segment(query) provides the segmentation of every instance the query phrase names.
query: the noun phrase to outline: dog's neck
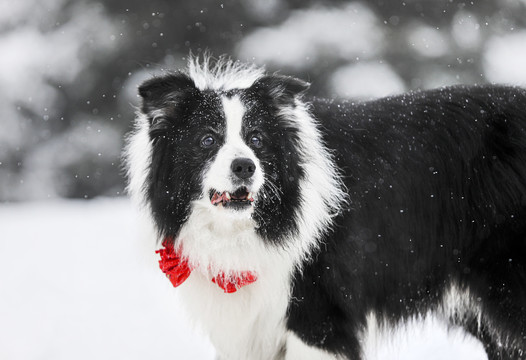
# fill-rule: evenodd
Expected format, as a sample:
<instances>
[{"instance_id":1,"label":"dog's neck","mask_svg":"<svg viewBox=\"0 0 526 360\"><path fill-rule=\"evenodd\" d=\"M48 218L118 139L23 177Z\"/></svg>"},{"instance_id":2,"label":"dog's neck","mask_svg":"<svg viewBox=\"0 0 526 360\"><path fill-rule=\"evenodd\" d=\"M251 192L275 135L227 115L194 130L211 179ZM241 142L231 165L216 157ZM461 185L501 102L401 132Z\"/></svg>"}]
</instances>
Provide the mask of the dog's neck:
<instances>
[{"instance_id":1,"label":"dog's neck","mask_svg":"<svg viewBox=\"0 0 526 360\"><path fill-rule=\"evenodd\" d=\"M249 214L237 214L229 210L210 208L209 204L202 204L194 201L192 213L178 235L175 244L176 248L182 246L182 254L194 268L209 275L215 275L221 272L228 273L233 273L245 271L252 271L258 273L264 262L261 255L265 253L265 243L256 232L255 223Z\"/></svg>"},{"instance_id":2,"label":"dog's neck","mask_svg":"<svg viewBox=\"0 0 526 360\"><path fill-rule=\"evenodd\" d=\"M182 254L182 246L174 247L174 239L170 237L166 237L162 244L163 248L156 251L161 257L159 264L161 270L163 271L174 287L177 287L186 281L194 269L193 267L189 265L188 260ZM216 284L227 293L231 293L235 292L244 286L251 284L257 280L257 273L249 271L244 271L232 273L228 273L221 271L210 280Z\"/></svg>"}]
</instances>

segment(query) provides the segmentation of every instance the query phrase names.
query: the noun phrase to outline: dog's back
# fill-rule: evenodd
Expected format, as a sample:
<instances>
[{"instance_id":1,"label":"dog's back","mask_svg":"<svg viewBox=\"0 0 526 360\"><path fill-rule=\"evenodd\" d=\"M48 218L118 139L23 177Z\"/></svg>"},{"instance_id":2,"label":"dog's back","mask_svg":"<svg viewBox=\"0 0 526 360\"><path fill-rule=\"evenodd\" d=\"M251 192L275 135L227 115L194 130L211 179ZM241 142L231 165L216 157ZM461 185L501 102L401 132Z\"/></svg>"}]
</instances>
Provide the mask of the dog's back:
<instances>
[{"instance_id":1,"label":"dog's back","mask_svg":"<svg viewBox=\"0 0 526 360\"><path fill-rule=\"evenodd\" d=\"M360 353L356 329L365 324L365 315L373 312L380 321L395 322L401 318L434 311L465 328L484 342L491 359L519 358L525 348L526 314L526 91L517 88L482 86L478 87L455 87L411 94L359 104L316 101L313 110L325 130L325 140L334 154L349 193L350 205L337 220L336 230L327 238L316 259L294 283L294 297L305 300L293 305L289 323L309 341L334 351L357 357ZM305 319L304 313L314 314Z\"/></svg>"}]
</instances>

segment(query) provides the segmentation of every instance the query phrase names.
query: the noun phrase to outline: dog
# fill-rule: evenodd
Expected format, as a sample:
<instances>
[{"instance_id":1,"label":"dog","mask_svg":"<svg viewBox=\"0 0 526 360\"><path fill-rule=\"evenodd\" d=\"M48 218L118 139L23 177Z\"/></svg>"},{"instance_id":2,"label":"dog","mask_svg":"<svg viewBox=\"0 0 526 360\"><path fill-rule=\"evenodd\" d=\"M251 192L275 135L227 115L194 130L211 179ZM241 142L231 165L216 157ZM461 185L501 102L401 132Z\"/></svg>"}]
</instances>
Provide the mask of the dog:
<instances>
[{"instance_id":1,"label":"dog","mask_svg":"<svg viewBox=\"0 0 526 360\"><path fill-rule=\"evenodd\" d=\"M164 247L159 250L161 267L182 297L185 309L210 338L220 359L363 359L362 339L371 323L386 329L408 319L433 314L481 340L489 359L525 359L526 340L526 91L522 88L490 85L448 87L411 93L365 102L328 100L308 97L309 83L294 77L266 73L264 68L231 60L191 57L187 69L150 78L137 88L142 102L125 150L129 193L145 209Z\"/></svg>"}]
</instances>

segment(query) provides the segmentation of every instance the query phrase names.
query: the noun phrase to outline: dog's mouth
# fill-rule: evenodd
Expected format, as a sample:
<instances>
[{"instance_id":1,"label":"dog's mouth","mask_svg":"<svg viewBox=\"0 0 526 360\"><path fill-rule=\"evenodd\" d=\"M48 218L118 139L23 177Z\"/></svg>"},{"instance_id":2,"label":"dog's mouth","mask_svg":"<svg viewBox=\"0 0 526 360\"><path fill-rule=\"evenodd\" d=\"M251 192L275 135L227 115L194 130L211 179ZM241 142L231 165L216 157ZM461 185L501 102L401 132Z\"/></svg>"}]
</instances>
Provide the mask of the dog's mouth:
<instances>
[{"instance_id":1,"label":"dog's mouth","mask_svg":"<svg viewBox=\"0 0 526 360\"><path fill-rule=\"evenodd\" d=\"M214 190L216 189L211 189L209 193L212 205L217 206L222 205L223 207L235 209L235 210L249 208L254 202L254 198L252 193L248 191L247 187L242 187L232 192L225 191L221 192Z\"/></svg>"}]
</instances>

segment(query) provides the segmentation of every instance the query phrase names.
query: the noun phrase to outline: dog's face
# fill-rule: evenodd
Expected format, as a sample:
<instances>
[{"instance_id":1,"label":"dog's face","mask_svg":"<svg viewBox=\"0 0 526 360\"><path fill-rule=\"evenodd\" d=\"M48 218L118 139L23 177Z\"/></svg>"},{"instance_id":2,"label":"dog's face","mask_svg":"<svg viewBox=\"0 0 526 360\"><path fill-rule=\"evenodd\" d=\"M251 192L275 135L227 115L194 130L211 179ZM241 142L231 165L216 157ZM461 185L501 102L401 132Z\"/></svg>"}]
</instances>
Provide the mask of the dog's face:
<instances>
[{"instance_id":1,"label":"dog's face","mask_svg":"<svg viewBox=\"0 0 526 360\"><path fill-rule=\"evenodd\" d=\"M204 135L201 143L204 148L213 148L218 149L214 159L210 159L209 164L203 175L203 188L210 198L210 204L219 211L238 212L252 212L259 192L264 182L265 177L259 157L264 145L263 136L266 132L260 121L249 121L250 117L246 115L246 108L240 94L216 95L220 100L220 106L222 110L223 125L216 129L210 131Z\"/></svg>"},{"instance_id":2,"label":"dog's face","mask_svg":"<svg viewBox=\"0 0 526 360\"><path fill-rule=\"evenodd\" d=\"M179 231L196 207L205 208L220 221L252 218L257 232L267 241L278 241L281 234L290 233L296 226L297 212L301 202L300 187L305 171L298 146L302 140L300 130L283 115L284 109L294 109L296 96L306 90L308 85L297 79L279 76L262 76L248 88L223 90L199 89L187 74L177 73L149 80L138 88L143 101L141 110L145 118L151 150L151 155L143 188L158 229L163 236L177 237Z\"/></svg>"}]
</instances>

